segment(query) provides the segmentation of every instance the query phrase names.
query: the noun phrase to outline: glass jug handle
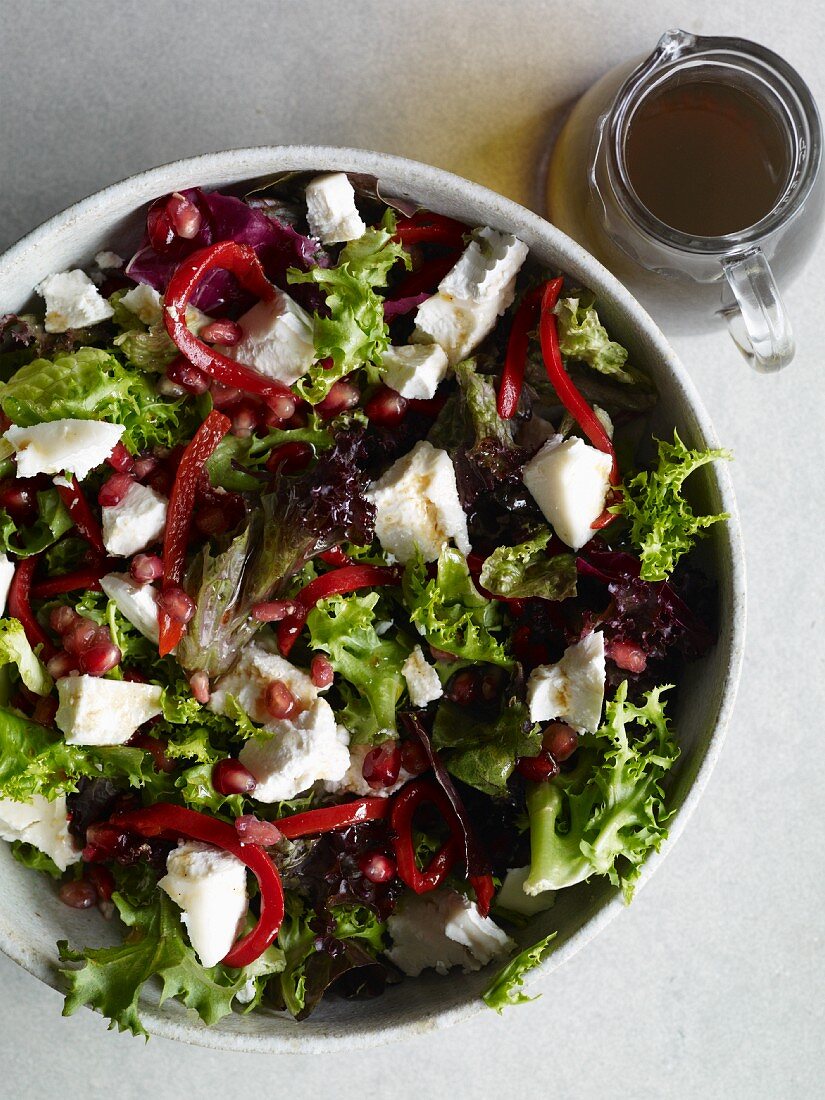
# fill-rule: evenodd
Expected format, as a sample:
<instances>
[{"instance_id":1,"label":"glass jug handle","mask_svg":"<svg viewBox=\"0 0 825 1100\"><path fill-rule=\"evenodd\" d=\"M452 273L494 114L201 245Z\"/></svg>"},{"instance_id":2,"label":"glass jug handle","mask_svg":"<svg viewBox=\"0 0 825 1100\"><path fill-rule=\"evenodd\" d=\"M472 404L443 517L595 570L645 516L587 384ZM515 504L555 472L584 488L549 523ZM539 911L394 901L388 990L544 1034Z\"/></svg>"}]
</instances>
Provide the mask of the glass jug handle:
<instances>
[{"instance_id":1,"label":"glass jug handle","mask_svg":"<svg viewBox=\"0 0 825 1100\"><path fill-rule=\"evenodd\" d=\"M724 272L735 299L747 337L745 351L750 353L752 366L762 372L775 372L787 366L793 358L795 349L792 328L771 269L761 249L755 248L745 253L723 261Z\"/></svg>"}]
</instances>

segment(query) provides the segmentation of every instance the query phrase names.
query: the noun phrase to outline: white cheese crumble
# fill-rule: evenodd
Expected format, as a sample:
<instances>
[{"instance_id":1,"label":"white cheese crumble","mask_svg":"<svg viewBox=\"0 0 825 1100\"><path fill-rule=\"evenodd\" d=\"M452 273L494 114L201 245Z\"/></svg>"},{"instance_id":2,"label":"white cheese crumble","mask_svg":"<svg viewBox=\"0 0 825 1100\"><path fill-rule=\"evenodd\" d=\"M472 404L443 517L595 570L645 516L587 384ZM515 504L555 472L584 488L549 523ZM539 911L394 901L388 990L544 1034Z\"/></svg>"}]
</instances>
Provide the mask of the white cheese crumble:
<instances>
[{"instance_id":1,"label":"white cheese crumble","mask_svg":"<svg viewBox=\"0 0 825 1100\"><path fill-rule=\"evenodd\" d=\"M10 842L18 840L32 845L50 857L61 871L80 860L81 854L68 831L68 822L66 798L61 794L51 801L40 795L35 795L30 802L22 803L5 798L0 800L0 838Z\"/></svg>"},{"instance_id":2,"label":"white cheese crumble","mask_svg":"<svg viewBox=\"0 0 825 1100\"><path fill-rule=\"evenodd\" d=\"M218 349L224 354L253 368L263 375L290 385L304 375L315 359L312 318L288 295L280 290L272 301L259 301L237 321L243 334L238 343L232 346L222 346Z\"/></svg>"},{"instance_id":3,"label":"white cheese crumble","mask_svg":"<svg viewBox=\"0 0 825 1100\"><path fill-rule=\"evenodd\" d=\"M151 641L158 643L159 631L156 589L150 584L137 584L128 573L109 573L101 578L100 585L105 595L114 602L118 610L138 631Z\"/></svg>"},{"instance_id":4,"label":"white cheese crumble","mask_svg":"<svg viewBox=\"0 0 825 1100\"><path fill-rule=\"evenodd\" d=\"M435 394L439 385L447 375L448 361L446 354L439 344L412 344L404 346L389 346L383 356L383 382L402 396L409 399L431 399Z\"/></svg>"},{"instance_id":5,"label":"white cheese crumble","mask_svg":"<svg viewBox=\"0 0 825 1100\"><path fill-rule=\"evenodd\" d=\"M600 723L605 683L605 655L604 638L601 631L596 631L568 648L559 662L553 665L541 665L534 669L528 680L527 695L531 722L543 722L560 719L579 731L595 732Z\"/></svg>"},{"instance_id":6,"label":"white cheese crumble","mask_svg":"<svg viewBox=\"0 0 825 1100\"><path fill-rule=\"evenodd\" d=\"M366 230L366 225L362 220L355 204L355 192L345 173L337 172L318 176L307 185L305 193L307 209L307 218L311 234L326 244L345 242L360 238Z\"/></svg>"},{"instance_id":7,"label":"white cheese crumble","mask_svg":"<svg viewBox=\"0 0 825 1100\"><path fill-rule=\"evenodd\" d=\"M3 435L16 450L17 473L19 477L33 477L39 474L59 474L66 470L71 471L82 481L91 470L101 465L109 456L123 434L123 426L100 421L67 418L25 427L11 425Z\"/></svg>"},{"instance_id":8,"label":"white cheese crumble","mask_svg":"<svg viewBox=\"0 0 825 1100\"><path fill-rule=\"evenodd\" d=\"M79 268L70 271L49 275L34 289L45 299L45 330L50 333L59 333L96 324L113 316L113 309L107 300L101 295L91 279Z\"/></svg>"},{"instance_id":9,"label":"white cheese crumble","mask_svg":"<svg viewBox=\"0 0 825 1100\"><path fill-rule=\"evenodd\" d=\"M412 652L402 666L402 672L407 684L410 700L414 707L423 707L444 695L441 681L435 668L427 662L420 645L416 645Z\"/></svg>"},{"instance_id":10,"label":"white cheese crumble","mask_svg":"<svg viewBox=\"0 0 825 1100\"><path fill-rule=\"evenodd\" d=\"M102 531L104 544L108 552L115 556L128 557L144 549L150 544L159 540L165 528L168 500L148 486L135 482L117 505L102 507Z\"/></svg>"},{"instance_id":11,"label":"white cheese crumble","mask_svg":"<svg viewBox=\"0 0 825 1100\"><path fill-rule=\"evenodd\" d=\"M162 300L159 292L149 285L140 283L125 293L120 300L120 304L136 316L144 324L149 327L158 324L162 319Z\"/></svg>"},{"instance_id":12,"label":"white cheese crumble","mask_svg":"<svg viewBox=\"0 0 825 1100\"><path fill-rule=\"evenodd\" d=\"M0 616L5 612L8 596L15 569L14 563L10 561L5 553L0 553Z\"/></svg>"},{"instance_id":13,"label":"white cheese crumble","mask_svg":"<svg viewBox=\"0 0 825 1100\"><path fill-rule=\"evenodd\" d=\"M126 743L140 726L161 713L162 688L157 685L115 680L87 675L71 675L57 680L59 704L55 719L58 728L64 733L67 744L82 745L113 745Z\"/></svg>"},{"instance_id":14,"label":"white cheese crumble","mask_svg":"<svg viewBox=\"0 0 825 1100\"><path fill-rule=\"evenodd\" d=\"M610 486L611 457L587 444L577 436L564 440L554 435L523 468L522 477L525 485L560 539L573 549L579 549L594 536L592 524L602 513Z\"/></svg>"}]
</instances>

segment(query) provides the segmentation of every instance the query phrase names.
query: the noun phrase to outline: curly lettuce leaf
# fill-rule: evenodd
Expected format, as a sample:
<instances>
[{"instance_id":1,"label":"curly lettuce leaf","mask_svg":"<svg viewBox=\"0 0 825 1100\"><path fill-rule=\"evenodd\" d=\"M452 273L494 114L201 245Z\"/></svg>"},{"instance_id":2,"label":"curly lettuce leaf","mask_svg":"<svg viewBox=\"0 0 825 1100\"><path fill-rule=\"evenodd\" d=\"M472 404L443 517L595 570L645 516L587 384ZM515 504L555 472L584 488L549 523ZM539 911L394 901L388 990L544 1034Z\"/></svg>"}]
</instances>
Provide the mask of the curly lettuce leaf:
<instances>
[{"instance_id":1,"label":"curly lettuce leaf","mask_svg":"<svg viewBox=\"0 0 825 1100\"><path fill-rule=\"evenodd\" d=\"M56 489L50 488L37 491L37 501L38 513L35 520L20 528L4 509L0 509L0 552L11 553L20 558L27 557L41 553L54 545L74 524Z\"/></svg>"},{"instance_id":2,"label":"curly lettuce leaf","mask_svg":"<svg viewBox=\"0 0 825 1100\"><path fill-rule=\"evenodd\" d=\"M512 660L494 632L502 628L502 614L498 605L481 594L472 581L465 557L455 548L444 546L438 561L436 577L428 581L426 564L419 553L406 567L402 589L404 601L413 623L430 645L461 658L475 662L485 662L510 667Z\"/></svg>"},{"instance_id":3,"label":"curly lettuce leaf","mask_svg":"<svg viewBox=\"0 0 825 1100\"><path fill-rule=\"evenodd\" d=\"M517 955L500 970L481 995L486 1005L501 1014L505 1007L526 1003L539 998L526 995L523 991L524 979L527 973L539 965L550 952L552 942L558 933L553 932Z\"/></svg>"},{"instance_id":4,"label":"curly lettuce leaf","mask_svg":"<svg viewBox=\"0 0 825 1100\"><path fill-rule=\"evenodd\" d=\"M30 869L45 873L55 879L62 878L63 873L49 856L30 843L17 840L13 842L11 846L13 858Z\"/></svg>"},{"instance_id":5,"label":"curly lettuce leaf","mask_svg":"<svg viewBox=\"0 0 825 1100\"><path fill-rule=\"evenodd\" d=\"M255 474L265 473L265 463L273 449L287 443L308 443L317 451L328 449L333 443L333 437L329 430L314 415L307 427L283 430L275 429L264 435L252 435L246 438L228 434L221 441L206 466L212 485L236 492L259 492L268 485Z\"/></svg>"},{"instance_id":6,"label":"curly lettuce leaf","mask_svg":"<svg viewBox=\"0 0 825 1100\"><path fill-rule=\"evenodd\" d=\"M606 707L605 721L593 737L583 737L579 763L572 773L563 774L546 783L529 784L527 797L531 842L531 866L524 890L531 895L572 885L595 875L607 875L629 903L641 866L650 852L659 848L667 835L665 824L670 815L665 808L661 780L680 754L666 718L662 696L669 685L656 687L647 693L641 706L627 702L627 681L623 681Z\"/></svg>"},{"instance_id":7,"label":"curly lettuce leaf","mask_svg":"<svg viewBox=\"0 0 825 1100\"><path fill-rule=\"evenodd\" d=\"M110 1019L110 1027L149 1038L138 1011L140 994L146 982L157 977L162 983L161 1002L173 996L195 1011L207 1025L215 1023L231 1011L233 999L244 986L247 979L244 971L230 971L219 965L209 969L202 967L185 939L179 911L164 892L156 890L151 903L137 907L116 891L113 898L121 918L130 931L121 946L73 950L65 940L58 944L61 962L73 964L60 970L67 987L63 1016L71 1016L81 1005L87 1005Z\"/></svg>"},{"instance_id":8,"label":"curly lettuce leaf","mask_svg":"<svg viewBox=\"0 0 825 1100\"><path fill-rule=\"evenodd\" d=\"M399 259L409 268L411 260L400 244L393 240L395 218L391 211L387 209L380 228L369 227L360 238L345 245L334 268L313 267L306 273L293 268L288 271L288 281L293 284L313 283L325 291L327 311L324 315L316 313L313 318L313 332L315 353L318 360L296 384L297 392L312 404L317 404L326 396L334 382L360 367L368 367L371 382L379 379L382 356L389 344L389 330L384 320L384 300L376 292L376 288L386 286L390 270Z\"/></svg>"},{"instance_id":9,"label":"curly lettuce leaf","mask_svg":"<svg viewBox=\"0 0 825 1100\"><path fill-rule=\"evenodd\" d=\"M189 399L168 400L159 395L150 379L141 373L128 370L110 353L100 348L83 347L74 352L55 355L53 360L37 359L24 366L4 385L0 386L0 407L13 422L23 427L64 418L99 419L124 425L123 443L133 452L156 446L172 447L192 435L202 419L195 403Z\"/></svg>"},{"instance_id":10,"label":"curly lettuce leaf","mask_svg":"<svg viewBox=\"0 0 825 1100\"><path fill-rule=\"evenodd\" d=\"M336 673L354 687L359 697L366 701L374 718L376 736L384 737L396 733L396 707L407 685L400 668L409 655L411 647L404 645L397 637L379 636L376 630L376 607L381 597L375 590L366 595L332 596L319 602L307 618L311 649L326 652Z\"/></svg>"},{"instance_id":11,"label":"curly lettuce leaf","mask_svg":"<svg viewBox=\"0 0 825 1100\"><path fill-rule=\"evenodd\" d=\"M8 665L15 666L22 682L29 690L40 696L48 695L53 686L53 680L43 664L33 650L25 634L22 624L16 618L1 618L0 623L0 677L4 674Z\"/></svg>"},{"instance_id":12,"label":"curly lettuce leaf","mask_svg":"<svg viewBox=\"0 0 825 1100\"><path fill-rule=\"evenodd\" d=\"M551 537L550 529L545 529L536 536L515 546L498 546L483 563L479 579L481 587L496 595L509 598L539 597L555 601L563 600L576 594L577 571L574 556L570 554L557 554L549 558L545 552Z\"/></svg>"},{"instance_id":13,"label":"curly lettuce leaf","mask_svg":"<svg viewBox=\"0 0 825 1100\"><path fill-rule=\"evenodd\" d=\"M632 384L639 380L638 375L626 369L628 354L623 345L611 340L594 307L594 294L582 290L576 297L560 298L554 309L557 319L560 351L564 357L583 362L601 374L612 376L625 383Z\"/></svg>"},{"instance_id":14,"label":"curly lettuce leaf","mask_svg":"<svg viewBox=\"0 0 825 1100\"><path fill-rule=\"evenodd\" d=\"M691 549L695 540L703 535L711 525L729 518L727 513L696 516L682 494L683 483L695 470L713 461L733 458L727 449L689 450L674 431L673 444L658 440L658 465L654 470L640 472L623 486L623 501L610 510L623 516L630 523L630 539L641 551L641 578L650 581L666 580L680 558Z\"/></svg>"},{"instance_id":15,"label":"curly lettuce leaf","mask_svg":"<svg viewBox=\"0 0 825 1100\"><path fill-rule=\"evenodd\" d=\"M526 704L511 698L503 706L499 715L491 719L480 719L469 714L466 709L445 701L439 705L432 733L432 743L439 751L444 764L454 777L494 798L508 797L510 793L507 785L519 757L536 755L541 749L541 728L531 722Z\"/></svg>"}]
</instances>

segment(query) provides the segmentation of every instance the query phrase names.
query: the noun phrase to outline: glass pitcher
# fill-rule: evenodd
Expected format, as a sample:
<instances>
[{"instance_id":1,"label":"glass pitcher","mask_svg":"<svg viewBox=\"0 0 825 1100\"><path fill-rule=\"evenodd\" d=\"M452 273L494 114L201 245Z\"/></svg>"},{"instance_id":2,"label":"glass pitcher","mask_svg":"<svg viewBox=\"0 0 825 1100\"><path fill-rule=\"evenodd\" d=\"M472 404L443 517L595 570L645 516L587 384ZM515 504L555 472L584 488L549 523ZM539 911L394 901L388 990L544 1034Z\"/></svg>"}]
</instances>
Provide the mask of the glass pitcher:
<instances>
[{"instance_id":1,"label":"glass pitcher","mask_svg":"<svg viewBox=\"0 0 825 1100\"><path fill-rule=\"evenodd\" d=\"M771 371L785 366L794 357L793 331L779 292L796 277L813 251L822 214L823 188L820 176L821 134L819 115L809 90L796 72L775 53L754 43L736 38L698 37L680 30L664 34L651 56L610 71L575 104L554 146L548 178L549 219L601 259L671 331L694 331L727 322L734 338L756 369ZM771 209L752 225L716 237L678 230L658 219L640 199L628 175L627 142L634 116L651 95L686 82L722 82L755 98L776 122L784 136L787 170Z\"/></svg>"}]
</instances>

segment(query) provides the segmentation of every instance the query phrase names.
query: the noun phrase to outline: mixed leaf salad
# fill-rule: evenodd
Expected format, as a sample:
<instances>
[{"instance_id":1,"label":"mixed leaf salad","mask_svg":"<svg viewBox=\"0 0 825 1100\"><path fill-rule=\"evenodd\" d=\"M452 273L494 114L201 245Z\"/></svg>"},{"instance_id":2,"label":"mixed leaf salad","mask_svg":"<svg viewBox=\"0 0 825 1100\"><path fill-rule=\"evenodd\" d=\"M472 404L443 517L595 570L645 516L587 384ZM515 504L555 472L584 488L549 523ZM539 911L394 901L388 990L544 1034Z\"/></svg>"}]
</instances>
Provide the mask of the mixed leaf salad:
<instances>
[{"instance_id":1,"label":"mixed leaf salad","mask_svg":"<svg viewBox=\"0 0 825 1100\"><path fill-rule=\"evenodd\" d=\"M475 970L499 960L484 998L494 1009L523 1000L523 975L553 948L551 935L519 952L529 917L552 906L556 891L604 875L630 899L642 862L667 836L666 778L680 751L669 717L683 665L714 645L715 586L691 564L690 548L721 516L695 515L682 490L686 477L724 452L694 452L678 438L651 440L655 388L603 326L592 294L536 267L517 238L382 198L374 181L333 173L278 178L245 196L187 189L149 206L143 243L128 261L106 251L85 267L48 276L37 289L45 308L0 321L0 596L0 831L18 860L53 878L61 901L123 923L120 946L59 945L69 1012L89 1004L119 1028L144 1033L138 1009L144 983L159 979L162 998L178 997L207 1023L264 1005L303 1020L327 994L360 999L423 971Z\"/></svg>"}]
</instances>

